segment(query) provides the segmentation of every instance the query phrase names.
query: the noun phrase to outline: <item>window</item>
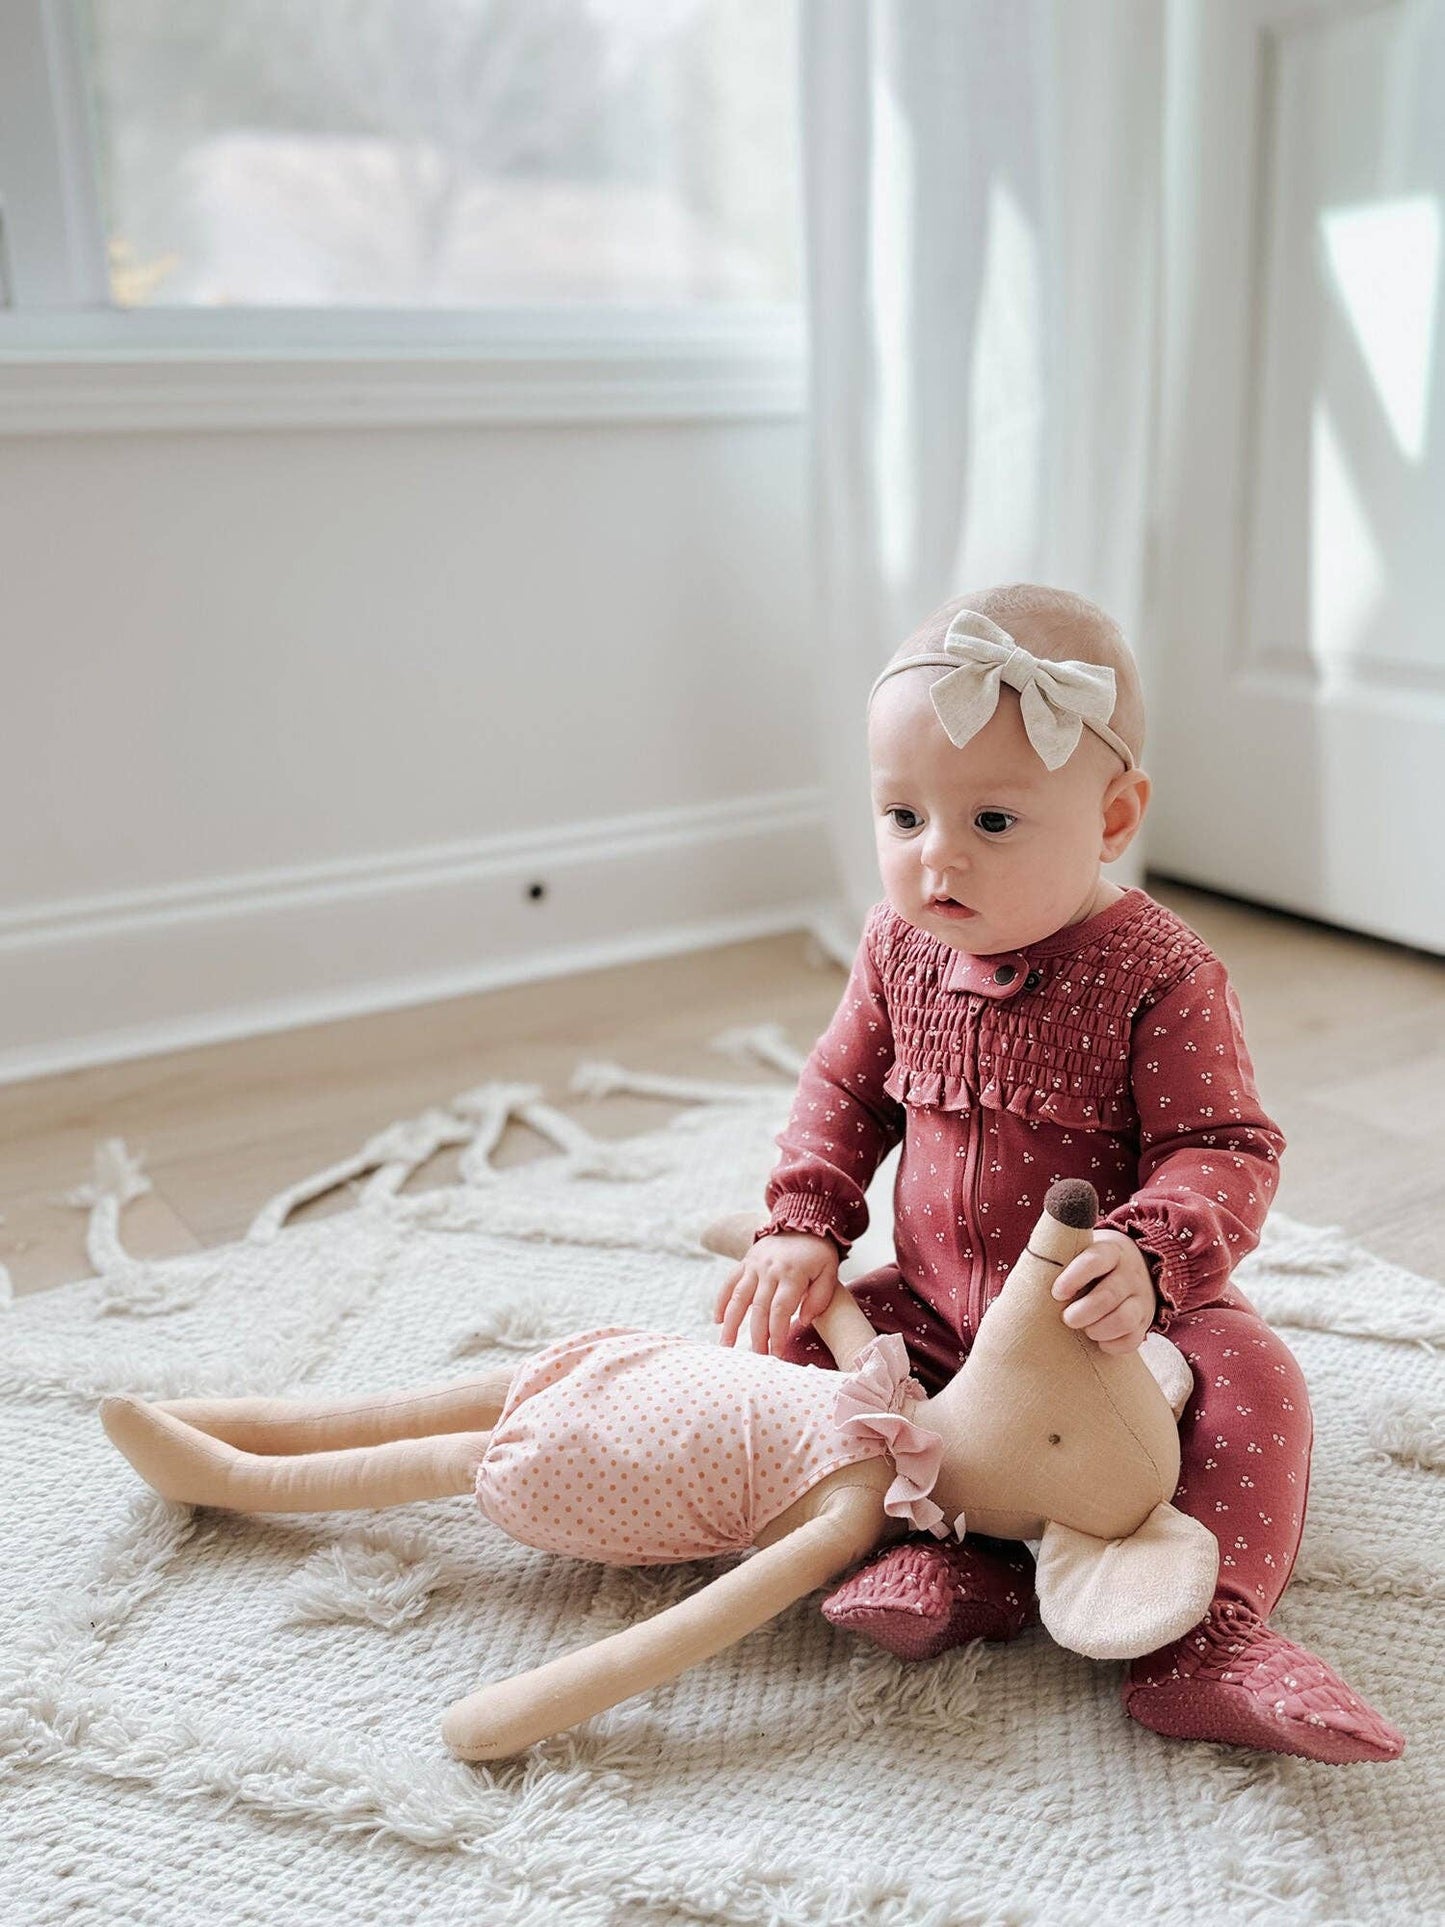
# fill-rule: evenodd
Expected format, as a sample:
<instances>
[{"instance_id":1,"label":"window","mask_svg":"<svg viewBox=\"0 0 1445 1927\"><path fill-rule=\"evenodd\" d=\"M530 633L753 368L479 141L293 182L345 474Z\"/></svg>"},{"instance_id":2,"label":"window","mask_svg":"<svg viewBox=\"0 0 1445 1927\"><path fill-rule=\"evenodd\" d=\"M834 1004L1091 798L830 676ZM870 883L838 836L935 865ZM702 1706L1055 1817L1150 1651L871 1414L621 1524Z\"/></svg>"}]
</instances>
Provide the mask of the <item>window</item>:
<instances>
[{"instance_id":1,"label":"window","mask_svg":"<svg viewBox=\"0 0 1445 1927\"><path fill-rule=\"evenodd\" d=\"M65 358L97 392L97 354L177 399L200 354L220 364L271 357L272 390L329 356L354 362L345 419L357 419L357 383L382 382L381 363L406 361L426 419L446 416L439 378L417 360L442 358L454 400L463 362L483 364L487 416L510 387L519 416L613 412L598 384L631 413L795 412L801 403L795 0L6 0L0 24L0 425L15 410L14 360L47 363L52 390ZM70 380L71 417L93 422L90 407ZM191 357L189 375L157 369L165 354ZM325 388L311 384L312 404L331 414Z\"/></svg>"}]
</instances>

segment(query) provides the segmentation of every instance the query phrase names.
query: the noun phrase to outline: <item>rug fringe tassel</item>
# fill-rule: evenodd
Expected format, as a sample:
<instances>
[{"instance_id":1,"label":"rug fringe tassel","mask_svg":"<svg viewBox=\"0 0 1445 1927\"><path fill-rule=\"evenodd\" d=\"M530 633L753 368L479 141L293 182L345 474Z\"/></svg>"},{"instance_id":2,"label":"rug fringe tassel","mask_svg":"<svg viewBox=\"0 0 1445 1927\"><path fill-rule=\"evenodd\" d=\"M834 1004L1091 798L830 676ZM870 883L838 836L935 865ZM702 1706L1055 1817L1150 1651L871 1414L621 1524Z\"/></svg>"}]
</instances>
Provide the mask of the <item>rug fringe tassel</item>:
<instances>
[{"instance_id":1,"label":"rug fringe tassel","mask_svg":"<svg viewBox=\"0 0 1445 1927\"><path fill-rule=\"evenodd\" d=\"M361 1201L369 1204L395 1196L410 1175L444 1145L467 1142L473 1129L448 1112L433 1107L414 1119L397 1121L374 1136L351 1156L282 1190L267 1202L255 1216L246 1234L247 1242L258 1244L272 1243L292 1211L344 1184L374 1172Z\"/></svg>"},{"instance_id":2,"label":"rug fringe tassel","mask_svg":"<svg viewBox=\"0 0 1445 1927\"><path fill-rule=\"evenodd\" d=\"M600 1140L563 1112L545 1102L540 1085L498 1082L482 1084L456 1095L448 1109L431 1108L416 1118L396 1122L368 1140L356 1153L280 1191L262 1206L245 1234L249 1243L264 1244L274 1240L292 1211L342 1185L373 1173L358 1200L363 1207L385 1203L396 1198L411 1175L445 1146L463 1145L459 1174L464 1186L483 1187L499 1175L490 1158L510 1119L517 1118L554 1145L575 1175L633 1182L656 1174L656 1153L640 1151L626 1140L613 1143Z\"/></svg>"},{"instance_id":3,"label":"rug fringe tassel","mask_svg":"<svg viewBox=\"0 0 1445 1927\"><path fill-rule=\"evenodd\" d=\"M530 1128L553 1143L567 1161L571 1175L618 1181L638 1181L655 1175L660 1167L656 1151L639 1149L627 1140L605 1141L597 1138L576 1120L538 1097L518 1106L516 1114Z\"/></svg>"},{"instance_id":4,"label":"rug fringe tassel","mask_svg":"<svg viewBox=\"0 0 1445 1927\"><path fill-rule=\"evenodd\" d=\"M136 1257L127 1251L120 1238L120 1217L127 1204L153 1190L138 1156L130 1152L123 1139L111 1138L98 1143L93 1150L93 1179L64 1194L63 1203L90 1212L86 1233L86 1251L94 1273L107 1287L93 1307L98 1315L114 1313L147 1317L182 1309L194 1303L211 1281L207 1272Z\"/></svg>"},{"instance_id":5,"label":"rug fringe tassel","mask_svg":"<svg viewBox=\"0 0 1445 1927\"><path fill-rule=\"evenodd\" d=\"M578 1064L568 1086L574 1094L599 1098L621 1093L654 1097L668 1101L708 1104L728 1104L774 1098L780 1087L772 1084L732 1084L658 1073L634 1072L612 1062L588 1060Z\"/></svg>"},{"instance_id":6,"label":"rug fringe tassel","mask_svg":"<svg viewBox=\"0 0 1445 1927\"><path fill-rule=\"evenodd\" d=\"M362 1191L360 1202L367 1206L396 1196L410 1176L441 1149L468 1142L472 1135L472 1126L445 1109L430 1108L417 1118L402 1125L394 1126L384 1136L395 1145L397 1154L387 1159L375 1172Z\"/></svg>"},{"instance_id":7,"label":"rug fringe tassel","mask_svg":"<svg viewBox=\"0 0 1445 1927\"><path fill-rule=\"evenodd\" d=\"M90 1211L86 1234L86 1250L95 1273L102 1275L127 1270L138 1262L124 1249L119 1236L119 1217L126 1204L152 1190L150 1182L143 1174L140 1158L132 1154L120 1137L102 1140L93 1151L93 1179L65 1194L63 1201L73 1207Z\"/></svg>"},{"instance_id":8,"label":"rug fringe tassel","mask_svg":"<svg viewBox=\"0 0 1445 1927\"><path fill-rule=\"evenodd\" d=\"M542 1086L530 1083L511 1083L493 1080L473 1087L453 1098L451 1108L472 1123L471 1139L459 1160L459 1175L463 1184L476 1187L493 1181L500 1175L490 1159L511 1117L527 1105L540 1101L543 1095Z\"/></svg>"},{"instance_id":9,"label":"rug fringe tassel","mask_svg":"<svg viewBox=\"0 0 1445 1927\"><path fill-rule=\"evenodd\" d=\"M354 1153L281 1189L260 1207L244 1235L248 1244L272 1243L294 1211L345 1184L369 1177L358 1203L370 1207L396 1198L412 1174L444 1147L463 1145L458 1175L464 1185L479 1188L499 1175L491 1157L510 1120L515 1117L554 1145L575 1176L637 1182L657 1174L657 1153L638 1150L629 1140L604 1141L547 1101L539 1084L493 1080L460 1092L446 1109L431 1107L417 1117L396 1121L371 1137ZM125 1204L152 1188L121 1138L112 1138L95 1147L93 1180L66 1195L66 1203L91 1210L86 1249L97 1275L124 1273L141 1267L120 1242L119 1219ZM579 1095L601 1096L623 1091L697 1103L740 1102L776 1095L771 1086L739 1085L631 1071L612 1063L584 1062L577 1066L569 1087ZM764 1025L725 1032L712 1046L745 1061L759 1062L793 1076L805 1060L789 1045L779 1025ZM14 1301L9 1273L0 1265L0 1307Z\"/></svg>"},{"instance_id":10,"label":"rug fringe tassel","mask_svg":"<svg viewBox=\"0 0 1445 1927\"><path fill-rule=\"evenodd\" d=\"M487 1184L498 1175L490 1156L512 1116L552 1143L569 1163L570 1174L626 1181L643 1179L656 1174L656 1157L651 1153L638 1151L628 1141L608 1142L598 1139L575 1120L545 1101L541 1085L488 1083L454 1098L452 1108L472 1119L472 1139L461 1159L460 1174L465 1185Z\"/></svg>"},{"instance_id":11,"label":"rug fringe tassel","mask_svg":"<svg viewBox=\"0 0 1445 1927\"><path fill-rule=\"evenodd\" d=\"M807 1058L789 1042L781 1025L774 1023L752 1026L737 1026L724 1031L711 1040L710 1048L741 1062L755 1061L782 1072L795 1081Z\"/></svg>"}]
</instances>

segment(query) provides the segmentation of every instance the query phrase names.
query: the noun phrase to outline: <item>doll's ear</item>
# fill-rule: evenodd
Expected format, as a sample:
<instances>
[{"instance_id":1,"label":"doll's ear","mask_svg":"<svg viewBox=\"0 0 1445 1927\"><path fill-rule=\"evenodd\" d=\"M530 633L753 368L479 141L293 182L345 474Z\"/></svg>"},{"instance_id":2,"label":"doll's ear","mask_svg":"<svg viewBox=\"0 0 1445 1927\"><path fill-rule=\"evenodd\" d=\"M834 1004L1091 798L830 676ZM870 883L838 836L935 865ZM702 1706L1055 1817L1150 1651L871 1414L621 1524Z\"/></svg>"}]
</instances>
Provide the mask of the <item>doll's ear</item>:
<instances>
[{"instance_id":1,"label":"doll's ear","mask_svg":"<svg viewBox=\"0 0 1445 1927\"><path fill-rule=\"evenodd\" d=\"M1126 1659L1150 1653L1184 1634L1203 1617L1215 1592L1219 1562L1218 1542L1208 1528L1170 1505L1160 1503L1131 1538L1103 1540L1053 1522L1046 1525L1039 1548L1035 1581L1043 1624L1058 1644L1093 1659Z\"/></svg>"},{"instance_id":2,"label":"doll's ear","mask_svg":"<svg viewBox=\"0 0 1445 1927\"><path fill-rule=\"evenodd\" d=\"M1181 1353L1171 1340L1156 1331L1146 1335L1140 1350L1140 1356L1169 1403L1177 1420L1194 1389L1193 1372Z\"/></svg>"}]
</instances>

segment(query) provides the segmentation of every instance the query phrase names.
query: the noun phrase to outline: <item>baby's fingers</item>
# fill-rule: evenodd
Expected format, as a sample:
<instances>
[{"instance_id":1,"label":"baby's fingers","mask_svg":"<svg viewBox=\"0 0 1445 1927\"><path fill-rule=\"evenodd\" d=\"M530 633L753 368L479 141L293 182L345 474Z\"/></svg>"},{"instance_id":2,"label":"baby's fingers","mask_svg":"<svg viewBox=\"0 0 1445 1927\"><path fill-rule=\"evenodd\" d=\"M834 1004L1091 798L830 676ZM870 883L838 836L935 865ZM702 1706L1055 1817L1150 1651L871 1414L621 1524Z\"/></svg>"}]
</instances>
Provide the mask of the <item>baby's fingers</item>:
<instances>
[{"instance_id":1,"label":"baby's fingers","mask_svg":"<svg viewBox=\"0 0 1445 1927\"><path fill-rule=\"evenodd\" d=\"M1092 1337L1095 1327L1125 1301L1125 1294L1112 1281L1106 1280L1097 1284L1083 1296L1066 1306L1062 1314L1063 1322L1073 1329L1086 1329Z\"/></svg>"},{"instance_id":2,"label":"baby's fingers","mask_svg":"<svg viewBox=\"0 0 1445 1927\"><path fill-rule=\"evenodd\" d=\"M769 1349L773 1355L781 1355L787 1342L793 1318L804 1298L806 1287L802 1282L789 1280L780 1285L773 1299L769 1324Z\"/></svg>"},{"instance_id":3,"label":"baby's fingers","mask_svg":"<svg viewBox=\"0 0 1445 1927\"><path fill-rule=\"evenodd\" d=\"M739 1280L743 1277L745 1267L739 1264L726 1276L719 1289L714 1307L713 1322L718 1325L723 1322L728 1306Z\"/></svg>"},{"instance_id":4,"label":"baby's fingers","mask_svg":"<svg viewBox=\"0 0 1445 1927\"><path fill-rule=\"evenodd\" d=\"M839 1287L840 1282L836 1270L815 1276L809 1283L798 1310L800 1321L811 1325L830 1305Z\"/></svg>"},{"instance_id":5,"label":"baby's fingers","mask_svg":"<svg viewBox=\"0 0 1445 1927\"><path fill-rule=\"evenodd\" d=\"M774 1298L779 1289L779 1281L773 1279L760 1282L753 1298L750 1325L751 1344L755 1351L765 1354L769 1351L769 1330L771 1309Z\"/></svg>"},{"instance_id":6,"label":"baby's fingers","mask_svg":"<svg viewBox=\"0 0 1445 1927\"><path fill-rule=\"evenodd\" d=\"M738 1274L722 1318L721 1343L731 1346L736 1342L741 1326L751 1304L758 1285L755 1276L745 1269Z\"/></svg>"},{"instance_id":7,"label":"baby's fingers","mask_svg":"<svg viewBox=\"0 0 1445 1927\"><path fill-rule=\"evenodd\" d=\"M1050 1291L1055 1300L1069 1300L1088 1289L1093 1282L1113 1268L1117 1262L1116 1256L1105 1244L1095 1244L1077 1256L1060 1272Z\"/></svg>"},{"instance_id":8,"label":"baby's fingers","mask_svg":"<svg viewBox=\"0 0 1445 1927\"><path fill-rule=\"evenodd\" d=\"M1110 1340L1097 1341L1101 1352L1108 1355L1126 1355L1139 1349L1146 1334L1142 1332L1137 1332L1132 1335Z\"/></svg>"},{"instance_id":9,"label":"baby's fingers","mask_svg":"<svg viewBox=\"0 0 1445 1927\"><path fill-rule=\"evenodd\" d=\"M1139 1310L1132 1302L1125 1301L1092 1324L1086 1335L1104 1348L1115 1346L1125 1340L1130 1341L1126 1349L1132 1349L1140 1343L1147 1328L1147 1321L1141 1317Z\"/></svg>"}]
</instances>

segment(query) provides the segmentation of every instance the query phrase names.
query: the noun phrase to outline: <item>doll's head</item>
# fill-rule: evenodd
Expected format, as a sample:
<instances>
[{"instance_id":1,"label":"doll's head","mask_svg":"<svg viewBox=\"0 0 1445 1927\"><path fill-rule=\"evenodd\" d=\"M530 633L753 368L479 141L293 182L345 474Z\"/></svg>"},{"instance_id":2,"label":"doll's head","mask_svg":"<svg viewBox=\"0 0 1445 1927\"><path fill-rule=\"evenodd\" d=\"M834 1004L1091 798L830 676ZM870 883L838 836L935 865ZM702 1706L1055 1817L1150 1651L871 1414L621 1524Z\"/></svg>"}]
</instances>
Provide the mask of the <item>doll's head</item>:
<instances>
[{"instance_id":1,"label":"doll's head","mask_svg":"<svg viewBox=\"0 0 1445 1927\"><path fill-rule=\"evenodd\" d=\"M1098 607L1065 591L1021 583L961 597L946 604L900 646L874 687L869 703L868 742L879 865L888 900L903 919L960 950L983 956L1021 948L1095 913L1115 895L1100 876L1101 864L1118 859L1134 838L1147 806L1151 782L1139 765L1145 718L1137 666L1118 626ZM1027 658L1060 668L1040 678ZM918 656L947 658L899 668Z\"/></svg>"}]
</instances>

